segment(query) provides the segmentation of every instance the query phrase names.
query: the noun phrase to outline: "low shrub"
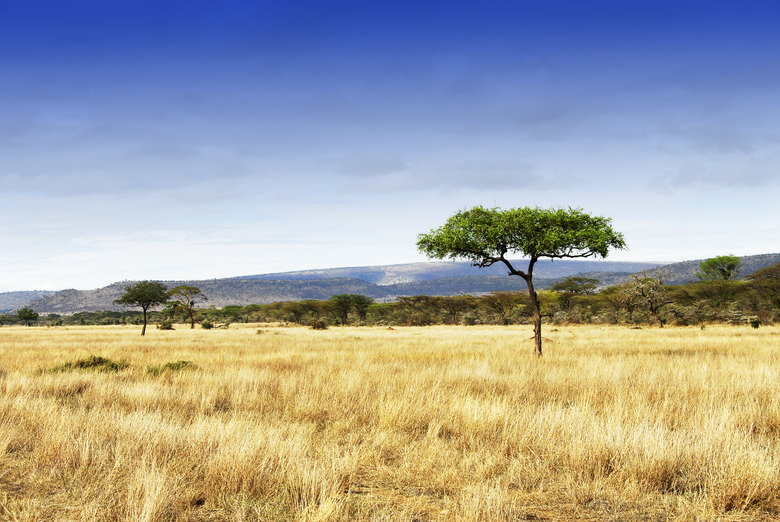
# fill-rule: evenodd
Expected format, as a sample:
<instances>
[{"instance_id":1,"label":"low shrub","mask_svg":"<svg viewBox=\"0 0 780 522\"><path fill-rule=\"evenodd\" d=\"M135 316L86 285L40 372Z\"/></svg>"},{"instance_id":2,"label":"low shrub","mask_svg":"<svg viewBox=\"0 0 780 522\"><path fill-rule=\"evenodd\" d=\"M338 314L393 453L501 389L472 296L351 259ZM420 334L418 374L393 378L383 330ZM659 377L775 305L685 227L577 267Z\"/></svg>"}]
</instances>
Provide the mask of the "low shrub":
<instances>
[{"instance_id":1,"label":"low shrub","mask_svg":"<svg viewBox=\"0 0 780 522\"><path fill-rule=\"evenodd\" d=\"M169 319L163 319L157 326L158 331L159 330L174 330L173 325L173 321Z\"/></svg>"},{"instance_id":2,"label":"low shrub","mask_svg":"<svg viewBox=\"0 0 780 522\"><path fill-rule=\"evenodd\" d=\"M65 372L78 370L82 370L104 372L117 372L128 368L129 364L126 360L114 361L110 359L99 356L91 355L91 356L73 361L60 364L49 370L42 370L42 372L55 373Z\"/></svg>"},{"instance_id":3,"label":"low shrub","mask_svg":"<svg viewBox=\"0 0 780 522\"><path fill-rule=\"evenodd\" d=\"M165 372L181 371L187 369L197 369L197 366L193 362L185 360L181 360L174 362L169 362L162 365L147 366L147 373L154 376L157 376Z\"/></svg>"},{"instance_id":4,"label":"low shrub","mask_svg":"<svg viewBox=\"0 0 780 522\"><path fill-rule=\"evenodd\" d=\"M315 330L326 330L328 329L328 325L322 320L315 320L310 323L310 327Z\"/></svg>"}]
</instances>

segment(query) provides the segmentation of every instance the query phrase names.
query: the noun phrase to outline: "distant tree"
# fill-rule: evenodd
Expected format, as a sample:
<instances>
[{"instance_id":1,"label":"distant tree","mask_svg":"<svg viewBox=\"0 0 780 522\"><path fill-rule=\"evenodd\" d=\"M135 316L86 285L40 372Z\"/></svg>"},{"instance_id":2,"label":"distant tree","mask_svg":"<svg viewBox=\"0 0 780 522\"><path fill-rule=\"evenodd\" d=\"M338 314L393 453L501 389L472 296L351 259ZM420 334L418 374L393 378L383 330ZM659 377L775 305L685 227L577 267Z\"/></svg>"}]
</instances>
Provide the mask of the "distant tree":
<instances>
[{"instance_id":1,"label":"distant tree","mask_svg":"<svg viewBox=\"0 0 780 522\"><path fill-rule=\"evenodd\" d=\"M168 297L167 289L165 285L159 282L145 280L132 285L127 286L123 295L118 299L113 302L127 306L137 306L142 308L143 314L143 320L142 337L145 333L147 324L147 311L151 308L167 303Z\"/></svg>"},{"instance_id":2,"label":"distant tree","mask_svg":"<svg viewBox=\"0 0 780 522\"><path fill-rule=\"evenodd\" d=\"M355 313L358 317L360 321L367 321L367 314L369 307L375 302L372 298L362 295L353 295L352 302L352 306Z\"/></svg>"},{"instance_id":3,"label":"distant tree","mask_svg":"<svg viewBox=\"0 0 780 522\"><path fill-rule=\"evenodd\" d=\"M648 311L658 322L660 328L664 327L665 320L661 316L661 309L673 302L668 296L668 292L661 278L661 274L655 274L655 277L646 272L632 275L632 281L622 286L626 301L631 301L645 307Z\"/></svg>"},{"instance_id":4,"label":"distant tree","mask_svg":"<svg viewBox=\"0 0 780 522\"><path fill-rule=\"evenodd\" d=\"M179 304L178 308L186 314L191 324L191 329L195 329L195 318L194 314L196 302L196 298L206 301L207 299L202 293L200 289L196 286L186 285L179 285L168 291L168 297L171 298Z\"/></svg>"},{"instance_id":5,"label":"distant tree","mask_svg":"<svg viewBox=\"0 0 780 522\"><path fill-rule=\"evenodd\" d=\"M457 295L448 297L442 299L440 306L445 313L445 322L449 324L460 324L462 314L476 307L476 299L469 295Z\"/></svg>"},{"instance_id":6,"label":"distant tree","mask_svg":"<svg viewBox=\"0 0 780 522\"><path fill-rule=\"evenodd\" d=\"M562 303L567 312L570 308L572 299L576 296L593 294L600 281L597 279L578 276L570 276L562 279L554 284L548 289L556 292L560 294Z\"/></svg>"},{"instance_id":7,"label":"distant tree","mask_svg":"<svg viewBox=\"0 0 780 522\"><path fill-rule=\"evenodd\" d=\"M352 308L352 304L351 295L347 294L339 294L330 296L329 301L331 306L331 310L336 320L342 325L348 324L348 315Z\"/></svg>"},{"instance_id":8,"label":"distant tree","mask_svg":"<svg viewBox=\"0 0 780 522\"><path fill-rule=\"evenodd\" d=\"M225 326L235 322L242 322L243 307L238 305L228 305L221 308L219 312L219 317L221 317L225 324Z\"/></svg>"},{"instance_id":9,"label":"distant tree","mask_svg":"<svg viewBox=\"0 0 780 522\"><path fill-rule=\"evenodd\" d=\"M696 274L700 281L731 281L738 278L741 267L741 261L739 257L731 255L724 255L706 259L700 263L699 270Z\"/></svg>"},{"instance_id":10,"label":"distant tree","mask_svg":"<svg viewBox=\"0 0 780 522\"><path fill-rule=\"evenodd\" d=\"M696 274L704 288L704 292L712 305L718 308L723 308L731 305L736 293L737 280L741 266L741 262L738 257L730 255L726 255L707 259L700 264L700 270Z\"/></svg>"},{"instance_id":11,"label":"distant tree","mask_svg":"<svg viewBox=\"0 0 780 522\"><path fill-rule=\"evenodd\" d=\"M767 299L770 305L776 309L780 309L780 263L778 263L759 270L748 276L751 282L751 286L755 289L762 298Z\"/></svg>"},{"instance_id":12,"label":"distant tree","mask_svg":"<svg viewBox=\"0 0 780 522\"><path fill-rule=\"evenodd\" d=\"M518 305L520 300L519 292L500 291L486 295L480 299L480 302L495 313L498 318L499 324L508 325L512 323L512 314L514 310Z\"/></svg>"},{"instance_id":13,"label":"distant tree","mask_svg":"<svg viewBox=\"0 0 780 522\"><path fill-rule=\"evenodd\" d=\"M31 309L26 307L23 307L17 311L17 317L18 321L24 324L29 327L35 322L37 322L39 315L38 313Z\"/></svg>"},{"instance_id":14,"label":"distant tree","mask_svg":"<svg viewBox=\"0 0 780 522\"><path fill-rule=\"evenodd\" d=\"M411 326L424 326L437 323L438 321L436 304L440 299L435 296L419 295L417 296L399 296L396 309L399 322Z\"/></svg>"},{"instance_id":15,"label":"distant tree","mask_svg":"<svg viewBox=\"0 0 780 522\"><path fill-rule=\"evenodd\" d=\"M332 313L339 323L346 326L349 322L349 314L353 311L357 314L361 321L366 321L368 308L373 304L374 300L366 296L354 294L337 294L329 298Z\"/></svg>"},{"instance_id":16,"label":"distant tree","mask_svg":"<svg viewBox=\"0 0 780 522\"><path fill-rule=\"evenodd\" d=\"M498 263L505 264L509 274L524 278L529 291L534 327L535 354L542 356L541 312L538 297L533 284L533 269L539 258L582 258L594 256L607 257L610 248L626 248L622 234L613 231L610 218L589 215L578 209L547 209L523 207L506 210L496 208L488 209L479 206L455 214L442 226L418 237L417 248L431 258L468 259L474 266L485 267ZM529 258L526 271L519 270L505 257L512 253L521 253Z\"/></svg>"},{"instance_id":17,"label":"distant tree","mask_svg":"<svg viewBox=\"0 0 780 522\"><path fill-rule=\"evenodd\" d=\"M614 322L618 325L621 321L621 312L624 308L623 301L620 290L622 289L617 285L613 285L601 290L598 295L611 308L614 313Z\"/></svg>"}]
</instances>

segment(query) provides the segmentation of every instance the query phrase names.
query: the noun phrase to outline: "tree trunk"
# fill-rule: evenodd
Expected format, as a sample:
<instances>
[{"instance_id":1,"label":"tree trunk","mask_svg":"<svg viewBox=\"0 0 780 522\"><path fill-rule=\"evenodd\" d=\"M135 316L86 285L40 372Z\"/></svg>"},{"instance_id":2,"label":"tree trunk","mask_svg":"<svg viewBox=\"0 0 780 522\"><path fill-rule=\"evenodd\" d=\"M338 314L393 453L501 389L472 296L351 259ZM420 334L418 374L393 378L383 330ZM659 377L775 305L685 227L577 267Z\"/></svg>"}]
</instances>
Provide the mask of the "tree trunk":
<instances>
[{"instance_id":1,"label":"tree trunk","mask_svg":"<svg viewBox=\"0 0 780 522\"><path fill-rule=\"evenodd\" d=\"M534 327L535 354L538 358L542 356L542 345L541 322L541 312L537 294L533 285L531 275L525 279L528 287L532 310L532 314Z\"/></svg>"},{"instance_id":2,"label":"tree trunk","mask_svg":"<svg viewBox=\"0 0 780 522\"><path fill-rule=\"evenodd\" d=\"M534 341L535 353L537 357L542 357L542 313L539 307L539 298L536 294L533 284L530 279L527 279L528 287L528 293L531 297L531 310L533 314L534 324Z\"/></svg>"},{"instance_id":3,"label":"tree trunk","mask_svg":"<svg viewBox=\"0 0 780 522\"><path fill-rule=\"evenodd\" d=\"M145 306L143 309L143 324L142 331L141 335L144 337L147 324L147 309Z\"/></svg>"},{"instance_id":4,"label":"tree trunk","mask_svg":"<svg viewBox=\"0 0 780 522\"><path fill-rule=\"evenodd\" d=\"M663 328L664 326L663 322L661 318L658 313L657 309L651 306L650 305L649 310L650 314L657 320L660 328Z\"/></svg>"}]
</instances>

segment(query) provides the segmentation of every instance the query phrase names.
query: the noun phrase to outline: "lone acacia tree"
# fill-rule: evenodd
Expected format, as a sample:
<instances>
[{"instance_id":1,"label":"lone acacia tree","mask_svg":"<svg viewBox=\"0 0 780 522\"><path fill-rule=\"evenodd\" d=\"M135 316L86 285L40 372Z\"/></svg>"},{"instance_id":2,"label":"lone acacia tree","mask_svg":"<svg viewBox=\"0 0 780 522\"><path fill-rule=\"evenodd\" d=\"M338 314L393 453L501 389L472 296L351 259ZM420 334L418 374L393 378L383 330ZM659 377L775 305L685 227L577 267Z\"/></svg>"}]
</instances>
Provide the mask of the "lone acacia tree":
<instances>
[{"instance_id":1,"label":"lone acacia tree","mask_svg":"<svg viewBox=\"0 0 780 522\"><path fill-rule=\"evenodd\" d=\"M143 326L141 335L144 336L147 324L147 312L150 307L154 307L163 304L167 302L168 296L166 285L156 281L142 281L135 284L125 287L125 293L118 299L113 302L128 306L138 306L142 308L143 312Z\"/></svg>"},{"instance_id":2,"label":"lone acacia tree","mask_svg":"<svg viewBox=\"0 0 780 522\"><path fill-rule=\"evenodd\" d=\"M623 235L612 230L610 218L587 215L580 209L548 209L524 207L505 210L479 206L456 213L441 227L418 236L417 248L431 258L467 259L475 266L486 267L501 262L507 267L509 275L517 275L524 279L528 287L534 324L535 352L537 356L542 356L541 314L538 297L533 284L533 269L539 258L584 258L593 256L606 257L610 248L624 249L625 245ZM511 253L520 253L529 258L526 271L517 269L506 256Z\"/></svg>"}]
</instances>

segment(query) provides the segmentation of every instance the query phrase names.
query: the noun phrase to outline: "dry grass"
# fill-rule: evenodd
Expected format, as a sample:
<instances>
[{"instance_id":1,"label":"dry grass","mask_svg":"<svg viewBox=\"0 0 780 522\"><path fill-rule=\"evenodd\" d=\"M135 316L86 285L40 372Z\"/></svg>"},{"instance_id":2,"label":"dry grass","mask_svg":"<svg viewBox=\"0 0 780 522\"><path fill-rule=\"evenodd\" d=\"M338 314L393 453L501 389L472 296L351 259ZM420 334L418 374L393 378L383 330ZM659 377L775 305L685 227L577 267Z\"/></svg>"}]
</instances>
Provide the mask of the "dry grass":
<instances>
[{"instance_id":1,"label":"dry grass","mask_svg":"<svg viewBox=\"0 0 780 522\"><path fill-rule=\"evenodd\" d=\"M142 339L137 327L0 328L0 519L5 520L544 520L772 520L780 516L780 329L730 328L642 330L602 327L546 328L546 356L533 358L529 327L334 328L324 331L295 328L238 328L225 331L151 330ZM130 364L111 371L92 371L74 363L94 356Z\"/></svg>"}]
</instances>

